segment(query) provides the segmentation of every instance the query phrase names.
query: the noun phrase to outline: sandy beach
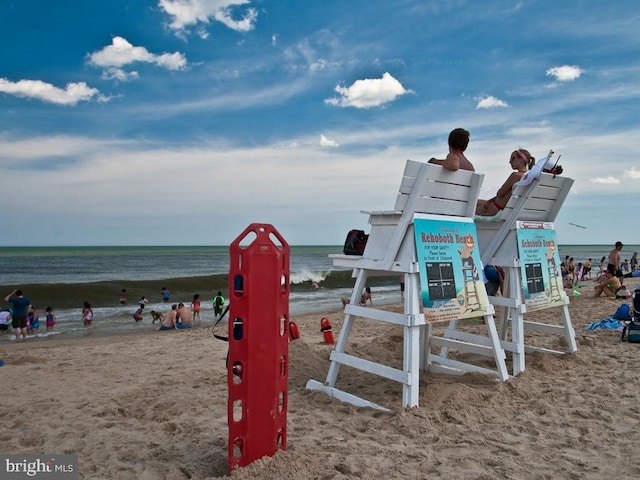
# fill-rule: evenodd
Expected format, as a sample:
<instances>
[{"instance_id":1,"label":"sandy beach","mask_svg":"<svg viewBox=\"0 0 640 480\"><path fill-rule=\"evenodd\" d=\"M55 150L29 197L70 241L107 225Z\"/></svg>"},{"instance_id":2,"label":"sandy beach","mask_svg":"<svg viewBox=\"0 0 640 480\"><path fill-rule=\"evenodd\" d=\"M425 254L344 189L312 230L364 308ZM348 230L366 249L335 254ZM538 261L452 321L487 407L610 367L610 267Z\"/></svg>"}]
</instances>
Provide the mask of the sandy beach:
<instances>
[{"instance_id":1,"label":"sandy beach","mask_svg":"<svg viewBox=\"0 0 640 480\"><path fill-rule=\"evenodd\" d=\"M304 389L308 379L325 380L331 347L323 343L319 327L320 317L330 318L336 337L343 317L342 310L293 318L301 329L301 338L290 344L288 449L233 472L232 479L339 479L362 478L401 479L445 478L468 479L570 479L639 478L640 469L630 453L640 441L640 372L635 366L640 356L640 345L620 341L620 334L612 331L585 331L586 325L612 315L622 300L590 298L592 285L586 284L571 300L570 311L580 348L576 355L532 354L527 357L526 372L502 385L483 375L447 376L422 373L419 408L402 409L400 385L342 367L337 386L390 408L391 412L357 408ZM190 331L154 332L74 339L50 338L0 346L0 379L5 409L0 419L0 450L13 454L78 453L81 479L211 479L228 477L225 356L228 344L212 337L209 327ZM398 326L357 322L350 347L370 357L401 365L402 331ZM529 318L552 323L561 319L557 308L527 314ZM541 336L532 342L560 349L558 336Z\"/></svg>"}]
</instances>

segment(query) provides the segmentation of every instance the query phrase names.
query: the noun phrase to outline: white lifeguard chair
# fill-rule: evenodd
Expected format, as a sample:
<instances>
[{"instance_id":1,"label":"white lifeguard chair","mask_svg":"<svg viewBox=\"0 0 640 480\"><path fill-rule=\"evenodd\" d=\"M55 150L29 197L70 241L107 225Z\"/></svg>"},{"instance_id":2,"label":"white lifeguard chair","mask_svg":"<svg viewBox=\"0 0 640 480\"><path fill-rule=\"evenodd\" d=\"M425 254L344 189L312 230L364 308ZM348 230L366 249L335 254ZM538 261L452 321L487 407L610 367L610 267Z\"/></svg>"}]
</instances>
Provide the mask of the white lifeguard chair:
<instances>
[{"instance_id":1,"label":"white lifeguard chair","mask_svg":"<svg viewBox=\"0 0 640 480\"><path fill-rule=\"evenodd\" d=\"M490 296L489 300L493 305L502 307L499 317L499 328L501 344L505 351L512 352L513 376L517 375L525 370L525 356L526 352L573 353L577 351L574 329L572 325L568 308L569 299L565 292L558 289L556 282L550 282L549 296L553 299L562 300L562 325L545 324L533 321L525 321L523 316L527 311L523 291L517 234L518 222L524 221L550 223L554 222L574 182L572 178L543 172L546 163L550 163L550 157L545 157L539 161L523 180L514 186L512 196L500 216L499 220L484 220L476 218L476 225L481 256L483 265L499 265L505 270L505 276L502 296ZM525 329L563 336L566 344L566 351L548 349L525 344ZM552 258L547 258L547 264L540 267L548 269L549 276L553 276L559 267ZM445 333L445 337L457 338L457 323L453 321ZM508 335L509 325L511 333L510 339Z\"/></svg>"},{"instance_id":2,"label":"white lifeguard chair","mask_svg":"<svg viewBox=\"0 0 640 480\"><path fill-rule=\"evenodd\" d=\"M363 256L331 255L335 266L354 268L353 275L356 279L349 304L345 305L345 317L336 346L330 357L331 362L325 383L310 379L306 388L323 391L330 396L355 405L386 409L380 406L335 387L341 364L401 383L403 387L402 405L406 407L418 406L419 370L433 370L451 373L479 372L494 375L502 382L508 378L504 351L501 347L494 319L492 305L484 318L488 335L465 340L431 337L431 324L426 322L421 299L420 279L413 222L415 214L433 214L445 217L460 217L473 218L479 193L484 175L462 170L451 172L439 166L409 160L406 164L394 210L386 211L368 212L371 229ZM403 326L403 366L401 370L347 353L346 349L352 325L358 317L391 323ZM400 313L359 305L360 297L369 276L403 274L405 279L404 312ZM438 356L431 353L431 346L436 346L471 352L494 358L496 370Z\"/></svg>"}]
</instances>

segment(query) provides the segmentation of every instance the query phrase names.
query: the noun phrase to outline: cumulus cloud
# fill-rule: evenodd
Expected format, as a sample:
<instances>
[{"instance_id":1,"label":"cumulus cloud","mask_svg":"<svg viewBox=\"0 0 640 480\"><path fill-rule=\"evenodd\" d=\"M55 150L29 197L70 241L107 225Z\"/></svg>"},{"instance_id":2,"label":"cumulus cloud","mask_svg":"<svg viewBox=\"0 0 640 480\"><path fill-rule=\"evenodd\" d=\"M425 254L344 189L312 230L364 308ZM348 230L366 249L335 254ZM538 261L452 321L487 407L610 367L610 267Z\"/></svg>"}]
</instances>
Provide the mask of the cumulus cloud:
<instances>
[{"instance_id":1,"label":"cumulus cloud","mask_svg":"<svg viewBox=\"0 0 640 480\"><path fill-rule=\"evenodd\" d=\"M349 87L336 86L335 91L341 96L325 99L325 102L331 105L343 107L368 108L379 106L394 100L399 96L413 92L410 90L406 90L401 83L386 71L380 79L369 79L357 80Z\"/></svg>"},{"instance_id":2,"label":"cumulus cloud","mask_svg":"<svg viewBox=\"0 0 640 480\"><path fill-rule=\"evenodd\" d=\"M187 62L185 56L181 53L177 52L173 53L166 53L158 55L151 53L144 47L134 46L125 39L119 36L112 38L112 44L107 46L100 50L92 53L88 57L89 63L95 66L101 67L105 69L103 77L112 79L127 80L138 77L137 72L125 72L121 67L137 62L154 64L160 67L170 70L180 70L186 68Z\"/></svg>"},{"instance_id":3,"label":"cumulus cloud","mask_svg":"<svg viewBox=\"0 0 640 480\"><path fill-rule=\"evenodd\" d=\"M508 107L508 103L495 97L491 96L485 96L481 98L476 106L476 109L487 109L503 107Z\"/></svg>"},{"instance_id":4,"label":"cumulus cloud","mask_svg":"<svg viewBox=\"0 0 640 480\"><path fill-rule=\"evenodd\" d=\"M597 177L590 180L593 183L597 184L612 185L616 185L621 183L620 180L611 176L607 176L609 177Z\"/></svg>"},{"instance_id":5,"label":"cumulus cloud","mask_svg":"<svg viewBox=\"0 0 640 480\"><path fill-rule=\"evenodd\" d=\"M575 80L580 77L583 72L584 71L577 66L564 65L557 67L553 67L547 70L546 73L547 76L553 76L559 82L564 82L571 81Z\"/></svg>"},{"instance_id":6,"label":"cumulus cloud","mask_svg":"<svg viewBox=\"0 0 640 480\"><path fill-rule=\"evenodd\" d=\"M320 145L323 147L331 147L336 148L334 147L339 147L339 143L334 140L330 139L324 135L320 134Z\"/></svg>"},{"instance_id":7,"label":"cumulus cloud","mask_svg":"<svg viewBox=\"0 0 640 480\"><path fill-rule=\"evenodd\" d=\"M63 105L75 105L79 102L84 101L88 101L95 97L102 101L106 101L105 97L101 95L98 89L88 87L86 82L68 83L64 89L59 88L39 80L21 80L17 82L12 82L5 78L0 78L0 91L9 94L21 97L38 99L49 103L53 103Z\"/></svg>"},{"instance_id":8,"label":"cumulus cloud","mask_svg":"<svg viewBox=\"0 0 640 480\"><path fill-rule=\"evenodd\" d=\"M252 30L255 26L257 18L257 11L253 8L247 8L243 13L240 19L236 20L233 15L233 9L238 6L250 3L250 0L160 0L158 6L166 12L172 19L169 27L177 31L182 32L191 26L195 26L202 23L207 24L212 20L219 22L231 29L238 31L244 32Z\"/></svg>"},{"instance_id":9,"label":"cumulus cloud","mask_svg":"<svg viewBox=\"0 0 640 480\"><path fill-rule=\"evenodd\" d=\"M635 180L640 179L640 170L636 170L633 166L630 170L625 170L624 174L625 178L629 178Z\"/></svg>"}]
</instances>

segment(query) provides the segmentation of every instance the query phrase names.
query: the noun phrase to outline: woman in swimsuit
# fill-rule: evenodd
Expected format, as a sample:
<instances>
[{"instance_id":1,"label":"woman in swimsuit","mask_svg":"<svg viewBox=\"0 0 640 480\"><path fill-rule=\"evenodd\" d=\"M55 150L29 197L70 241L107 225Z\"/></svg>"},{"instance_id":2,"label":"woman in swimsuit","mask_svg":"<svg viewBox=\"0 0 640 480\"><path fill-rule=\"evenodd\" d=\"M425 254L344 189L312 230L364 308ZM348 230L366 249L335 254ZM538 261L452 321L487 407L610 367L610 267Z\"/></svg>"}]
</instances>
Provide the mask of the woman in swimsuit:
<instances>
[{"instance_id":1,"label":"woman in swimsuit","mask_svg":"<svg viewBox=\"0 0 640 480\"><path fill-rule=\"evenodd\" d=\"M526 149L519 149L512 152L509 162L511 166L514 170L497 192L496 196L488 200L478 200L476 211L476 215L485 216L491 216L495 215L505 207L511 196L513 185L518 182L527 171L527 169L531 169L535 163L535 159Z\"/></svg>"}]
</instances>

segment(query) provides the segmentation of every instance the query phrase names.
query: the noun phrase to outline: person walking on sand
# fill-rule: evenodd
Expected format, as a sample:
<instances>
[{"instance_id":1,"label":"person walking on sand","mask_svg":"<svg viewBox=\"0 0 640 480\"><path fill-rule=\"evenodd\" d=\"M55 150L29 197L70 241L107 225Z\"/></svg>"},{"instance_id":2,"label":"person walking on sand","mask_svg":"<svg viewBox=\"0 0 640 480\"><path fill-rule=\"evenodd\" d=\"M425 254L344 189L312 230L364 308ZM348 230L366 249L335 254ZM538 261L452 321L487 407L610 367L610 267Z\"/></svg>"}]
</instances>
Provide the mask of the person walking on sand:
<instances>
[{"instance_id":1,"label":"person walking on sand","mask_svg":"<svg viewBox=\"0 0 640 480\"><path fill-rule=\"evenodd\" d=\"M475 170L471 162L465 157L464 153L468 146L470 135L468 131L462 128L456 128L450 132L448 139L449 153L445 159L441 159L431 158L428 163L440 165L447 170L455 171L460 169L464 170L475 171Z\"/></svg>"},{"instance_id":2,"label":"person walking on sand","mask_svg":"<svg viewBox=\"0 0 640 480\"><path fill-rule=\"evenodd\" d=\"M22 290L14 290L3 299L12 304L12 327L14 330L16 340L17 342L22 334L22 340L26 342L27 336L27 329L26 322L28 313L31 307L31 301L26 297L24 297Z\"/></svg>"},{"instance_id":3,"label":"person walking on sand","mask_svg":"<svg viewBox=\"0 0 640 480\"><path fill-rule=\"evenodd\" d=\"M621 241L617 241L614 246L614 248L610 251L608 259L607 272L610 268L610 267L614 268L615 275L620 281L622 284L623 273L621 270L621 252L623 248L623 244Z\"/></svg>"}]
</instances>

